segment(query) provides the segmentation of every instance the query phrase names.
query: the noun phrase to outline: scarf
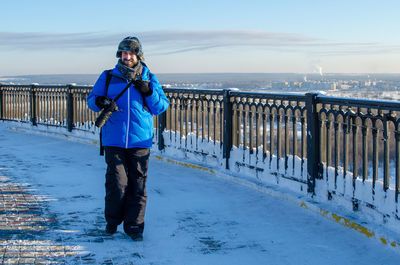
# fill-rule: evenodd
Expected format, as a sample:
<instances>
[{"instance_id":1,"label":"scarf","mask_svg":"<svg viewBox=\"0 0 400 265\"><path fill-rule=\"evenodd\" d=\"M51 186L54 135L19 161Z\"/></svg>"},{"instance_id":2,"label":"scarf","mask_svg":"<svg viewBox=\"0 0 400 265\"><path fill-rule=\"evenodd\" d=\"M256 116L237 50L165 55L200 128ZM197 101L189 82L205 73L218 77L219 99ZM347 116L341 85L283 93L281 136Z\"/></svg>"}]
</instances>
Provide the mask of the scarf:
<instances>
[{"instance_id":1,"label":"scarf","mask_svg":"<svg viewBox=\"0 0 400 265\"><path fill-rule=\"evenodd\" d=\"M117 67L119 70L128 81L134 80L139 77L141 77L142 72L143 68L142 63L141 65L140 61L132 68L128 67L122 63L121 59L119 59L117 66Z\"/></svg>"}]
</instances>

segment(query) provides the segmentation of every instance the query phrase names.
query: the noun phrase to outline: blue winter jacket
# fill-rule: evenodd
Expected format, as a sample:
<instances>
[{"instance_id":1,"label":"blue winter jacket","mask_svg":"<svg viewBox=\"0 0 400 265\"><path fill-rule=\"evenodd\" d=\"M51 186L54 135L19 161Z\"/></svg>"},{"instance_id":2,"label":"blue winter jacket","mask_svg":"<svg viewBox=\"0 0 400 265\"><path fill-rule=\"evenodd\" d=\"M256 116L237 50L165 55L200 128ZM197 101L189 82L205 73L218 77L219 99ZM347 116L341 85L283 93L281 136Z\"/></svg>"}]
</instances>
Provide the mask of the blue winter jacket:
<instances>
[{"instance_id":1,"label":"blue winter jacket","mask_svg":"<svg viewBox=\"0 0 400 265\"><path fill-rule=\"evenodd\" d=\"M163 91L161 86L155 75L151 73L145 64L141 62L143 64L142 79L149 82L149 86L153 94L144 99L141 93L132 84L116 102L119 111L114 112L102 128L102 142L103 146L110 146L126 148L132 148L136 147L143 148L149 148L152 146L153 128L153 115L158 115L167 110L169 102ZM106 95L106 90L105 86L107 73L105 71L100 75L87 99L88 108L96 112L101 110L95 103L96 97L101 96L106 96L112 99L116 97L129 83L116 66L111 73L112 75Z\"/></svg>"}]
</instances>

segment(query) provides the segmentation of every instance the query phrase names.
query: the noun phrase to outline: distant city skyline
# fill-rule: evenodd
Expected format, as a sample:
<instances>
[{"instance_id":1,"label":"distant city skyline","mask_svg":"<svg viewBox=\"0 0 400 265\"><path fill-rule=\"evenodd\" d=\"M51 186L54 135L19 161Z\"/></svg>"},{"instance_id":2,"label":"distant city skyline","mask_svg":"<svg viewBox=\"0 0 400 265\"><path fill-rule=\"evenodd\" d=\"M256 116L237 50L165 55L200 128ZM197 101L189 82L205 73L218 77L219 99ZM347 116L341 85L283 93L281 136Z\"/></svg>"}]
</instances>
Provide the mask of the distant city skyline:
<instances>
[{"instance_id":1,"label":"distant city skyline","mask_svg":"<svg viewBox=\"0 0 400 265\"><path fill-rule=\"evenodd\" d=\"M42 74L97 74L106 69L112 68L116 64L115 51L120 40L129 35L138 36L142 41L145 61L154 73L362 73L400 73L400 37L398 33L400 2L392 0L314 1L309 0L301 1L290 0L274 1L253 0L245 1L185 1L181 0L140 2L127 0L103 1L86 0L82 1L15 0L2 3L2 14L0 18L0 76Z\"/></svg>"}]
</instances>

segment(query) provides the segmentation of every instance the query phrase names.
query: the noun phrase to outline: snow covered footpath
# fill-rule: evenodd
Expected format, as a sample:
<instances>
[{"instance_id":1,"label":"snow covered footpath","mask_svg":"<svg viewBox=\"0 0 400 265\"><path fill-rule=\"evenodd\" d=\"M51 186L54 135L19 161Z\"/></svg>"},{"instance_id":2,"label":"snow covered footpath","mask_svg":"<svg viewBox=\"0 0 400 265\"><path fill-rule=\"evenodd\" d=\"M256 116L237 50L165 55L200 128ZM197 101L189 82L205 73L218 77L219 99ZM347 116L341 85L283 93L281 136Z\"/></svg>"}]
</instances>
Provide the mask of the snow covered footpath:
<instances>
[{"instance_id":1,"label":"snow covered footpath","mask_svg":"<svg viewBox=\"0 0 400 265\"><path fill-rule=\"evenodd\" d=\"M44 240L49 244L62 245L66 248L78 250L75 256L54 258L55 261L77 264L307 264L399 264L400 253L345 227L331 221L316 213L305 210L289 202L277 199L240 185L228 181L206 172L168 163L151 156L148 184L148 203L144 242L135 242L124 235L120 227L118 233L113 236L101 235L105 225L103 214L105 161L98 154L98 146L71 140L63 136L57 137L26 133L22 130L9 130L5 124L0 123L0 181L7 179L11 183L29 188L29 193L42 198L42 214L51 221L46 229L29 230L17 233L9 232L3 226L0 231L1 240L13 244L17 239L24 242Z\"/></svg>"}]
</instances>

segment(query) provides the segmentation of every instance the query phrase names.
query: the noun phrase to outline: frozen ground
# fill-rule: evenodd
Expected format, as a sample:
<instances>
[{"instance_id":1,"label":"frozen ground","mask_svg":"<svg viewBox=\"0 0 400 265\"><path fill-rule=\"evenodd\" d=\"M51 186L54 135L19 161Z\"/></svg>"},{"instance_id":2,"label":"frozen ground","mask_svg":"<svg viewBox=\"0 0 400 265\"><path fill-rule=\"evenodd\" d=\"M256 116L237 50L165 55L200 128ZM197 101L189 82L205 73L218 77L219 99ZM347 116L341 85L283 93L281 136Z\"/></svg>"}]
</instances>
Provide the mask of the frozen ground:
<instances>
[{"instance_id":1,"label":"frozen ground","mask_svg":"<svg viewBox=\"0 0 400 265\"><path fill-rule=\"evenodd\" d=\"M10 130L0 123L0 230L0 257L3 265L14 262L21 264L27 263L108 264L304 264L399 264L400 253L387 247L356 232L288 202L278 200L269 196L198 170L190 169L151 158L148 185L148 204L144 242L134 242L124 235L121 229L113 237L101 234L105 224L103 217L105 158L98 156L98 146L44 135L30 135L20 131Z\"/></svg>"}]
</instances>

